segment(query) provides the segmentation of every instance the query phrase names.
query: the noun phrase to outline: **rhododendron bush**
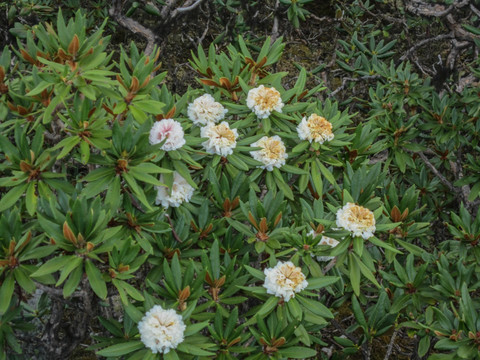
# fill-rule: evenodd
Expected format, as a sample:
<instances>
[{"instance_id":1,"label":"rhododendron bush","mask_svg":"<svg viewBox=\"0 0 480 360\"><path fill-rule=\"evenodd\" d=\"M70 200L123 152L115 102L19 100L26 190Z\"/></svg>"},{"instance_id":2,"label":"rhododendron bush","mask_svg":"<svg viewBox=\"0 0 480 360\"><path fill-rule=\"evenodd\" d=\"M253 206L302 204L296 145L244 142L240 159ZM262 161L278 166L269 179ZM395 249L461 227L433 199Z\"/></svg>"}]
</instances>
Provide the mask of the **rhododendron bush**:
<instances>
[{"instance_id":1,"label":"rhododendron bush","mask_svg":"<svg viewBox=\"0 0 480 360\"><path fill-rule=\"evenodd\" d=\"M480 326L477 302L480 219L475 216L478 185L457 212L441 219L448 224L452 237L433 248L430 224L439 217L436 199L425 194L438 191L445 183L423 152L433 143L448 147L435 126L437 102L448 101L436 94L428 81L411 72L409 63L377 62L373 68L377 81L371 85L368 113L360 115L334 97L301 66L294 74L274 71L286 44L266 38L257 48L240 36L225 49L197 47L189 61L197 83L182 94L169 91L157 48L147 55L134 44L110 53L103 27L87 30L85 15L80 11L66 22L60 11L54 24L40 23L11 49L5 47L0 57L0 194L0 359L19 358L29 333L50 332L57 343L63 343L55 329L64 321L77 328L76 339L99 357L134 359L259 359L326 358L333 348L339 357L368 355L372 344L383 335L408 331L421 357L434 348L445 356L430 359L478 358ZM463 117L467 127L455 129L470 135L471 165L464 167L471 177L455 179L461 187L473 179L478 158L478 123L479 99L461 105L452 116ZM343 335L335 332L348 313L351 323ZM52 349L52 360L72 351L60 347ZM475 92L466 87L465 99Z\"/></svg>"}]
</instances>

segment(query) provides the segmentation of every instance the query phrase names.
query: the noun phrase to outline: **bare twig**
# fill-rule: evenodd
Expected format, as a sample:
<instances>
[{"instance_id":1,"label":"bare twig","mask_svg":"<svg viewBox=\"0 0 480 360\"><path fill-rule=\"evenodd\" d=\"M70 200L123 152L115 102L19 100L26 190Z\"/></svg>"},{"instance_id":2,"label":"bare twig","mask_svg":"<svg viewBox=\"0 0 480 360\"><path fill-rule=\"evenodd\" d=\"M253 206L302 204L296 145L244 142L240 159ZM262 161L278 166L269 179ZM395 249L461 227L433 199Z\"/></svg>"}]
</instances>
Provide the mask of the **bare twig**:
<instances>
[{"instance_id":1,"label":"bare twig","mask_svg":"<svg viewBox=\"0 0 480 360\"><path fill-rule=\"evenodd\" d=\"M169 215L167 214L165 214L165 216L172 230L172 234L175 240L181 243L183 242L180 238L176 232L173 224Z\"/></svg>"},{"instance_id":2,"label":"bare twig","mask_svg":"<svg viewBox=\"0 0 480 360\"><path fill-rule=\"evenodd\" d=\"M465 30L462 25L458 20L453 17L453 15L449 14L446 18L448 23L447 23L450 29L454 32L455 36L456 39L460 40L473 42L475 38L476 40L480 39L480 36Z\"/></svg>"},{"instance_id":3,"label":"bare twig","mask_svg":"<svg viewBox=\"0 0 480 360\"><path fill-rule=\"evenodd\" d=\"M432 17L442 17L448 15L454 8L453 4L448 7L444 5L439 4L431 5L418 0L413 0L406 4L406 10L411 13L417 15L427 16Z\"/></svg>"},{"instance_id":4,"label":"bare twig","mask_svg":"<svg viewBox=\"0 0 480 360\"><path fill-rule=\"evenodd\" d=\"M176 10L176 13L185 13L193 10L201 4L204 0L197 0L196 2L190 5L185 7L177 8L174 12L174 14Z\"/></svg>"},{"instance_id":5,"label":"bare twig","mask_svg":"<svg viewBox=\"0 0 480 360\"><path fill-rule=\"evenodd\" d=\"M276 0L275 6L274 9L274 18L273 25L271 33L271 39L272 43L278 38L279 32L278 30L279 24L278 16L277 11L279 4L279 0Z\"/></svg>"},{"instance_id":6,"label":"bare twig","mask_svg":"<svg viewBox=\"0 0 480 360\"><path fill-rule=\"evenodd\" d=\"M454 192L458 192L451 182L446 179L444 175L439 172L436 168L421 151L417 152L416 152L422 160L427 166L440 180L444 185L448 187L450 191Z\"/></svg>"},{"instance_id":7,"label":"bare twig","mask_svg":"<svg viewBox=\"0 0 480 360\"><path fill-rule=\"evenodd\" d=\"M381 77L378 75L370 75L366 76L363 76L358 78L344 77L342 81L342 85L340 86L328 95L329 98L334 96L339 92L345 89L349 81L350 82L358 82L366 80L371 80L378 79Z\"/></svg>"},{"instance_id":8,"label":"bare twig","mask_svg":"<svg viewBox=\"0 0 480 360\"><path fill-rule=\"evenodd\" d=\"M144 52L147 56L151 54L155 46L156 41L156 37L152 30L145 27L136 21L122 14L122 5L120 0L113 0L113 6L109 9L109 13L122 27L126 28L134 33L137 33L141 35L146 38L147 42Z\"/></svg>"},{"instance_id":9,"label":"bare twig","mask_svg":"<svg viewBox=\"0 0 480 360\"><path fill-rule=\"evenodd\" d=\"M385 355L384 360L389 360L390 357L393 349L393 346L395 342L396 336L397 338L398 331L396 328L393 333L388 346L387 351Z\"/></svg>"},{"instance_id":10,"label":"bare twig","mask_svg":"<svg viewBox=\"0 0 480 360\"><path fill-rule=\"evenodd\" d=\"M457 41L456 39L452 39L452 48L448 56L447 57L446 63L448 69L453 70L455 67L456 60L460 52L460 50L470 45L471 43L467 41L461 42Z\"/></svg>"},{"instance_id":11,"label":"bare twig","mask_svg":"<svg viewBox=\"0 0 480 360\"><path fill-rule=\"evenodd\" d=\"M54 296L63 300L65 300L63 297L63 289L59 288L53 288L49 286L44 285L40 283L36 283L36 288L52 296ZM83 290L73 292L70 296L71 297L84 297L85 295L85 291Z\"/></svg>"},{"instance_id":12,"label":"bare twig","mask_svg":"<svg viewBox=\"0 0 480 360\"><path fill-rule=\"evenodd\" d=\"M325 267L322 272L324 275L336 265L336 258L335 258L331 260Z\"/></svg>"},{"instance_id":13,"label":"bare twig","mask_svg":"<svg viewBox=\"0 0 480 360\"><path fill-rule=\"evenodd\" d=\"M441 34L431 38L425 39L421 41L418 42L408 50L407 51L401 58L400 56L399 62L401 62L405 60L414 52L419 48L431 42L443 40L448 39L452 39L454 36L453 32L452 32L448 34Z\"/></svg>"},{"instance_id":14,"label":"bare twig","mask_svg":"<svg viewBox=\"0 0 480 360\"><path fill-rule=\"evenodd\" d=\"M473 4L470 4L470 8L472 11L473 12L478 16L480 17L480 10L476 8Z\"/></svg>"}]
</instances>

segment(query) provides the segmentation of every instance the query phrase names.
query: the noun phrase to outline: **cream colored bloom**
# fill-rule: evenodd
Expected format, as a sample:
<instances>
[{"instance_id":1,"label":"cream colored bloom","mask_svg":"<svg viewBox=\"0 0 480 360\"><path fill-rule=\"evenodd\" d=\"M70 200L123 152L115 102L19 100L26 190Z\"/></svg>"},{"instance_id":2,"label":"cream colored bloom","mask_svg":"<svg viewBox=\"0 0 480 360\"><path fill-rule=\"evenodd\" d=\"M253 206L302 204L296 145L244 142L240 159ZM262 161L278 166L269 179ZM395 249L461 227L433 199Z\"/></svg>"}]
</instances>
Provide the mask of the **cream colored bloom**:
<instances>
[{"instance_id":1,"label":"cream colored bloom","mask_svg":"<svg viewBox=\"0 0 480 360\"><path fill-rule=\"evenodd\" d=\"M179 207L184 201L189 202L194 192L194 189L179 173L175 172L174 175L172 190L170 195L167 186L154 186L157 191L156 203L157 205L161 204L163 207L167 208L170 206L175 207ZM164 176L160 176L160 182L164 182L163 177Z\"/></svg>"},{"instance_id":2,"label":"cream colored bloom","mask_svg":"<svg viewBox=\"0 0 480 360\"><path fill-rule=\"evenodd\" d=\"M274 88L270 88L260 85L259 87L252 89L248 92L246 105L257 115L257 117L261 119L269 117L272 112L276 111L281 113L284 105L281 99L280 93Z\"/></svg>"},{"instance_id":3,"label":"cream colored bloom","mask_svg":"<svg viewBox=\"0 0 480 360\"><path fill-rule=\"evenodd\" d=\"M318 245L327 245L331 247L332 248L336 247L340 242L332 238L325 236L322 235L322 237ZM330 256L318 256L316 257L319 262L322 262L329 261L335 258L336 257ZM319 234L313 230L311 230L308 234L308 235L313 237L314 238L322 234Z\"/></svg>"},{"instance_id":4,"label":"cream colored bloom","mask_svg":"<svg viewBox=\"0 0 480 360\"><path fill-rule=\"evenodd\" d=\"M305 276L302 272L300 267L296 267L293 263L289 261L284 263L279 261L274 268L268 268L264 270L266 278L263 286L267 289L267 293L283 298L286 303L299 292L306 288L308 286L308 282L306 281Z\"/></svg>"},{"instance_id":5,"label":"cream colored bloom","mask_svg":"<svg viewBox=\"0 0 480 360\"><path fill-rule=\"evenodd\" d=\"M337 211L337 217L336 222L337 226L341 227L353 233L354 236L360 236L365 239L372 237L375 231L375 219L374 215L372 211L364 207L357 205L353 203L348 203Z\"/></svg>"},{"instance_id":6,"label":"cream colored bloom","mask_svg":"<svg viewBox=\"0 0 480 360\"><path fill-rule=\"evenodd\" d=\"M236 146L236 140L238 136L237 129L230 129L229 124L225 121L216 126L212 123L208 124L205 127L201 128L201 138L208 138L208 140L202 143L207 152L213 154L217 154L225 157L233 153L233 150Z\"/></svg>"},{"instance_id":7,"label":"cream colored bloom","mask_svg":"<svg viewBox=\"0 0 480 360\"><path fill-rule=\"evenodd\" d=\"M308 117L308 120L305 116L297 127L298 137L303 140L307 140L311 143L313 141L322 144L326 141L330 141L334 139L334 135L332 132L332 124L323 117L316 114L313 114Z\"/></svg>"},{"instance_id":8,"label":"cream colored bloom","mask_svg":"<svg viewBox=\"0 0 480 360\"><path fill-rule=\"evenodd\" d=\"M165 310L160 305L156 305L148 311L138 324L140 338L146 347L151 349L152 353L160 353L167 354L171 349L175 349L180 343L184 341L184 332L186 327L181 316L176 313L174 309Z\"/></svg>"},{"instance_id":9,"label":"cream colored bloom","mask_svg":"<svg viewBox=\"0 0 480 360\"><path fill-rule=\"evenodd\" d=\"M167 151L175 150L182 147L186 142L184 138L184 132L182 127L180 123L172 119L164 119L160 121L156 121L151 129L149 139L150 144L154 145L160 143L165 139L167 139L162 146L162 150Z\"/></svg>"},{"instance_id":10,"label":"cream colored bloom","mask_svg":"<svg viewBox=\"0 0 480 360\"><path fill-rule=\"evenodd\" d=\"M250 152L251 156L256 160L261 162L265 165L258 166L269 171L273 171L274 166L278 168L285 165L285 161L288 157L285 146L283 142L279 136L276 135L272 137L263 136L259 141L255 142L250 145L252 147L260 147L260 150Z\"/></svg>"},{"instance_id":11,"label":"cream colored bloom","mask_svg":"<svg viewBox=\"0 0 480 360\"><path fill-rule=\"evenodd\" d=\"M205 94L195 99L192 103L189 104L187 113L189 118L194 124L199 125L206 125L209 123L216 123L224 118L228 110L223 107L220 103L216 102L214 98L209 94Z\"/></svg>"}]
</instances>

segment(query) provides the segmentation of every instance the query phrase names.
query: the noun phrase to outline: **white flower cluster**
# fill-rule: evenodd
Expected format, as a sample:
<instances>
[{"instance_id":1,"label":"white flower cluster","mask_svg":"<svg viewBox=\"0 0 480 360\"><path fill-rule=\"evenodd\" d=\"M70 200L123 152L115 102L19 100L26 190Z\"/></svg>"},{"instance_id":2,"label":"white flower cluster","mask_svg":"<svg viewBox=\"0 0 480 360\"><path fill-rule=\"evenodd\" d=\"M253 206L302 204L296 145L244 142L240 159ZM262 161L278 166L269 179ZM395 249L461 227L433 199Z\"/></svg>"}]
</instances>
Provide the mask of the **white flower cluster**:
<instances>
[{"instance_id":1,"label":"white flower cluster","mask_svg":"<svg viewBox=\"0 0 480 360\"><path fill-rule=\"evenodd\" d=\"M208 138L208 140L202 143L202 144L208 153L221 155L221 156L225 157L232 154L233 150L236 146L236 140L238 136L237 129L230 129L229 124L225 121L217 125L210 123L205 126L201 128L201 138Z\"/></svg>"},{"instance_id":2,"label":"white flower cluster","mask_svg":"<svg viewBox=\"0 0 480 360\"><path fill-rule=\"evenodd\" d=\"M311 144L312 140L322 145L325 141L329 141L333 140L334 136L332 132L332 124L323 117L316 114L313 114L308 117L308 120L305 116L297 127L298 137L303 140L308 140Z\"/></svg>"},{"instance_id":3,"label":"white flower cluster","mask_svg":"<svg viewBox=\"0 0 480 360\"><path fill-rule=\"evenodd\" d=\"M322 237L319 243L318 242L318 246L324 245L328 245L332 248L336 247L339 243L340 242L332 238L325 236L322 235ZM319 262L324 262L329 261L335 258L336 257L330 256L318 256L316 257ZM313 230L311 230L308 234L308 235L313 237L314 238L318 236L319 234Z\"/></svg>"},{"instance_id":4,"label":"white flower cluster","mask_svg":"<svg viewBox=\"0 0 480 360\"><path fill-rule=\"evenodd\" d=\"M269 171L273 171L274 166L278 168L285 165L285 161L288 157L284 143L278 135L274 135L276 136L270 137L265 136L250 145L252 147L260 147L260 150L250 152L251 156L256 160L261 162L265 165L258 166Z\"/></svg>"},{"instance_id":5,"label":"white flower cluster","mask_svg":"<svg viewBox=\"0 0 480 360\"><path fill-rule=\"evenodd\" d=\"M274 88L270 88L260 85L259 87L252 89L248 92L246 104L260 119L268 118L273 111L281 112L284 105L281 99L280 93Z\"/></svg>"},{"instance_id":6,"label":"white flower cluster","mask_svg":"<svg viewBox=\"0 0 480 360\"><path fill-rule=\"evenodd\" d=\"M176 313L174 309L165 310L160 305L156 305L148 311L138 324L139 331L141 340L147 348L150 348L154 354L159 353L167 354L171 349L175 349L180 343L184 341L184 332L186 327L181 316Z\"/></svg>"},{"instance_id":7,"label":"white flower cluster","mask_svg":"<svg viewBox=\"0 0 480 360\"><path fill-rule=\"evenodd\" d=\"M189 201L193 194L194 188L177 172L174 173L173 185L171 191L170 195L167 186L154 186L157 191L156 203L157 205L161 204L163 207L167 208L170 206L175 207L179 207L183 201L189 202ZM163 182L163 176L160 177L160 182Z\"/></svg>"},{"instance_id":8,"label":"white flower cluster","mask_svg":"<svg viewBox=\"0 0 480 360\"><path fill-rule=\"evenodd\" d=\"M175 150L182 147L186 142L184 138L184 132L182 127L180 123L172 119L163 119L163 120L155 122L150 132L149 139L150 144L154 145L160 143L166 139L166 140L162 146L161 149L165 151L170 151Z\"/></svg>"},{"instance_id":9,"label":"white flower cluster","mask_svg":"<svg viewBox=\"0 0 480 360\"><path fill-rule=\"evenodd\" d=\"M214 98L209 94L205 94L195 99L192 103L189 104L187 113L190 120L196 125L206 125L210 123L216 123L224 118L228 110L223 107L220 103L216 102Z\"/></svg>"},{"instance_id":10,"label":"white flower cluster","mask_svg":"<svg viewBox=\"0 0 480 360\"><path fill-rule=\"evenodd\" d=\"M284 263L279 261L274 268L268 268L264 270L266 278L263 286L267 289L267 293L283 298L286 303L299 292L306 288L308 286L308 282L306 281L305 276L302 272L300 267L296 267L293 263L289 261Z\"/></svg>"},{"instance_id":11,"label":"white flower cluster","mask_svg":"<svg viewBox=\"0 0 480 360\"><path fill-rule=\"evenodd\" d=\"M375 219L374 215L372 211L364 207L357 205L353 203L348 203L337 211L336 218L337 216L336 222L337 226L341 227L353 233L354 236L360 236L365 240L373 236L376 229L375 224Z\"/></svg>"}]
</instances>

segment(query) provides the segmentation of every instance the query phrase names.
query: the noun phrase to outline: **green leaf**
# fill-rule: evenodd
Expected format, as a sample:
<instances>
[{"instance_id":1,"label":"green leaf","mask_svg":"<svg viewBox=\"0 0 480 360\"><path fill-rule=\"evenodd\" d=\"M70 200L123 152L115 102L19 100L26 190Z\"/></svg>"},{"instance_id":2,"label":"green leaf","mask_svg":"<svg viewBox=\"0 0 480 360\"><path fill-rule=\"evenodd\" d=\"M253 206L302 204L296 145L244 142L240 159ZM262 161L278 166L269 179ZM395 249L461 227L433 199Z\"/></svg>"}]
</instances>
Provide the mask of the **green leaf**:
<instances>
[{"instance_id":1,"label":"green leaf","mask_svg":"<svg viewBox=\"0 0 480 360\"><path fill-rule=\"evenodd\" d=\"M34 182L30 182L27 189L25 201L27 210L30 215L32 216L36 213L37 203L38 197L35 192L35 187L36 181L32 181Z\"/></svg>"},{"instance_id":2,"label":"green leaf","mask_svg":"<svg viewBox=\"0 0 480 360\"><path fill-rule=\"evenodd\" d=\"M360 296L360 277L361 275L359 267L357 261L359 261L358 258L354 258L352 253L348 253L349 261L349 268L350 280L352 287L353 290L356 296Z\"/></svg>"},{"instance_id":3,"label":"green leaf","mask_svg":"<svg viewBox=\"0 0 480 360\"><path fill-rule=\"evenodd\" d=\"M341 278L334 276L322 276L324 277L314 278L308 279L308 285L305 290L312 290L322 288L332 284L338 281Z\"/></svg>"},{"instance_id":4,"label":"green leaf","mask_svg":"<svg viewBox=\"0 0 480 360\"><path fill-rule=\"evenodd\" d=\"M23 195L29 184L27 183L23 183L25 184L19 185L11 189L7 194L3 195L0 201L0 212L2 212L7 209L13 206L22 195Z\"/></svg>"},{"instance_id":5,"label":"green leaf","mask_svg":"<svg viewBox=\"0 0 480 360\"><path fill-rule=\"evenodd\" d=\"M5 313L8 309L10 305L14 289L15 281L13 277L13 274L9 273L3 281L3 283L1 287L0 288L0 315Z\"/></svg>"},{"instance_id":6,"label":"green leaf","mask_svg":"<svg viewBox=\"0 0 480 360\"><path fill-rule=\"evenodd\" d=\"M279 353L282 357L296 359L304 359L316 356L318 351L305 347L293 346L285 349L279 349Z\"/></svg>"},{"instance_id":7,"label":"green leaf","mask_svg":"<svg viewBox=\"0 0 480 360\"><path fill-rule=\"evenodd\" d=\"M265 280L265 276L264 272L263 272L259 270L254 268L247 265L244 265L244 268L254 277L258 279L263 281Z\"/></svg>"},{"instance_id":8,"label":"green leaf","mask_svg":"<svg viewBox=\"0 0 480 360\"><path fill-rule=\"evenodd\" d=\"M67 263L71 261L71 256L59 256L49 260L45 263L37 270L30 275L30 277L39 277L50 274L54 272L58 271L64 267Z\"/></svg>"},{"instance_id":9,"label":"green leaf","mask_svg":"<svg viewBox=\"0 0 480 360\"><path fill-rule=\"evenodd\" d=\"M34 281L26 274L28 274L28 270L27 270L22 266L21 266L14 269L14 273L16 282L27 292L29 293L33 293L35 291L36 287Z\"/></svg>"},{"instance_id":10,"label":"green leaf","mask_svg":"<svg viewBox=\"0 0 480 360\"><path fill-rule=\"evenodd\" d=\"M206 322L202 322L193 324L187 326L185 331L184 333L184 337L187 337L193 335L197 333L203 329L207 326L208 326L208 321L204 321Z\"/></svg>"},{"instance_id":11,"label":"green leaf","mask_svg":"<svg viewBox=\"0 0 480 360\"><path fill-rule=\"evenodd\" d=\"M297 167L289 165L283 165L281 168L281 170L286 172L295 174L300 175L304 175L308 174L306 171Z\"/></svg>"},{"instance_id":12,"label":"green leaf","mask_svg":"<svg viewBox=\"0 0 480 360\"><path fill-rule=\"evenodd\" d=\"M302 317L302 309L299 304L297 300L295 298L291 298L287 303L287 307L291 314L295 320L301 321Z\"/></svg>"},{"instance_id":13,"label":"green leaf","mask_svg":"<svg viewBox=\"0 0 480 360\"><path fill-rule=\"evenodd\" d=\"M197 356L211 356L216 354L205 350L195 345L183 342L178 345L177 350L185 353Z\"/></svg>"},{"instance_id":14,"label":"green leaf","mask_svg":"<svg viewBox=\"0 0 480 360\"><path fill-rule=\"evenodd\" d=\"M303 296L299 295L297 295L297 297L301 304L307 309L313 313L317 315L322 317L331 319L334 318L334 317L331 311L324 305L320 302L316 300L313 300Z\"/></svg>"},{"instance_id":15,"label":"green leaf","mask_svg":"<svg viewBox=\"0 0 480 360\"><path fill-rule=\"evenodd\" d=\"M146 346L140 341L128 341L130 342L122 343L110 346L97 352L97 355L108 357L116 357L124 355L143 348Z\"/></svg>"},{"instance_id":16,"label":"green leaf","mask_svg":"<svg viewBox=\"0 0 480 360\"><path fill-rule=\"evenodd\" d=\"M267 300L261 307L257 312L257 315L261 317L263 317L270 313L277 305L279 301L279 299L278 297L270 296Z\"/></svg>"},{"instance_id":17,"label":"green leaf","mask_svg":"<svg viewBox=\"0 0 480 360\"><path fill-rule=\"evenodd\" d=\"M380 285L373 274L368 268L355 254L351 254L355 260L358 267L363 275L368 279L375 285L379 288L381 287ZM356 294L357 296L359 295L357 294Z\"/></svg>"},{"instance_id":18,"label":"green leaf","mask_svg":"<svg viewBox=\"0 0 480 360\"><path fill-rule=\"evenodd\" d=\"M81 138L78 136L72 136L64 139L59 143L56 145L54 149L55 149L63 147L62 151L57 155L57 159L60 159L70 153L74 146L78 144L80 142Z\"/></svg>"},{"instance_id":19,"label":"green leaf","mask_svg":"<svg viewBox=\"0 0 480 360\"><path fill-rule=\"evenodd\" d=\"M104 281L100 272L98 268L93 264L91 260L87 259L85 262L85 270L90 284L92 289L101 299L105 299L107 295L107 289L105 281Z\"/></svg>"}]
</instances>

